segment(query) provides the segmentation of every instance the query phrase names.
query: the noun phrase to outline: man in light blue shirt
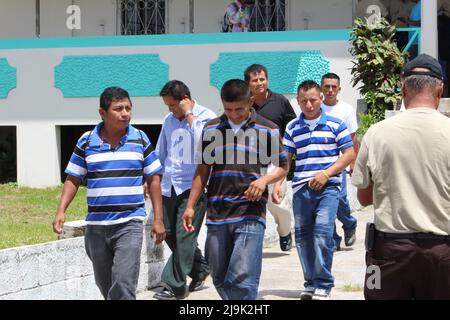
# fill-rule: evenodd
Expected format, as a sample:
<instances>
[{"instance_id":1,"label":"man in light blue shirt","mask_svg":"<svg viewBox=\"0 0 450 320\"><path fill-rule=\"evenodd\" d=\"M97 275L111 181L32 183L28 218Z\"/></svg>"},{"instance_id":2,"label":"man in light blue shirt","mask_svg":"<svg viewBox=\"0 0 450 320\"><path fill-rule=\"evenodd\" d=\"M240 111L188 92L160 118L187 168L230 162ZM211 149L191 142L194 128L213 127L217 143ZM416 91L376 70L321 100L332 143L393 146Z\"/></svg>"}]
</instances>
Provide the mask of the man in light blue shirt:
<instances>
[{"instance_id":1,"label":"man in light blue shirt","mask_svg":"<svg viewBox=\"0 0 450 320\"><path fill-rule=\"evenodd\" d=\"M162 172L162 181L161 185L163 200L163 216L167 234L166 242L172 251L171 255L162 272L161 280L164 290L153 295L156 299L165 300L183 299L186 295L186 276L190 276L192 280L189 286L189 291L195 291L201 289L205 279L210 273L208 265L197 244L197 237L203 221L206 210L206 198L204 194L195 207L196 214L193 222L196 232L189 233L184 230L181 219L186 207L192 185L193 177L196 169L195 158L195 151L199 142L204 124L209 120L216 117L215 113L199 104L191 98L189 88L182 82L175 79L165 84L160 93L170 112L165 118L155 151L163 167Z\"/></svg>"}]
</instances>

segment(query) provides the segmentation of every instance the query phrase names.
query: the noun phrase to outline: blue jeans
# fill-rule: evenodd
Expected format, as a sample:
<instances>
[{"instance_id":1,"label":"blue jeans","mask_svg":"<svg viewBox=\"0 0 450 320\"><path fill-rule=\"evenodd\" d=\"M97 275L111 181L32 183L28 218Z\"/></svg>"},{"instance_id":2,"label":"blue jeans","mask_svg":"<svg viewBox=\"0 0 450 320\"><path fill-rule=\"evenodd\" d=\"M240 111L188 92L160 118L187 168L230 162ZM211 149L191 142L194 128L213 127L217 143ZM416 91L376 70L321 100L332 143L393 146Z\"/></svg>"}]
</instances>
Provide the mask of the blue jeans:
<instances>
[{"instance_id":1,"label":"blue jeans","mask_svg":"<svg viewBox=\"0 0 450 320\"><path fill-rule=\"evenodd\" d=\"M262 253L265 227L261 222L248 220L235 223L218 225L208 225L207 237L205 247L205 255L210 267L212 280L218 293L223 300L256 300L257 296L262 265Z\"/></svg>"},{"instance_id":2,"label":"blue jeans","mask_svg":"<svg viewBox=\"0 0 450 320\"><path fill-rule=\"evenodd\" d=\"M85 240L86 253L92 262L94 271L95 281L104 298L110 300L135 300L140 268L140 258L143 239L143 221L131 220L127 222L107 226L99 225L88 225L86 229Z\"/></svg>"},{"instance_id":3,"label":"blue jeans","mask_svg":"<svg viewBox=\"0 0 450 320\"><path fill-rule=\"evenodd\" d=\"M334 244L333 235L333 228L338 205L338 197L339 191L337 187L333 186L324 187L321 191L315 191L311 189L306 185L294 194L293 201L293 205L295 224L295 237L297 250L303 270L305 282L305 287L311 287L325 289L331 289L334 285L334 278L331 272L333 256L333 248Z\"/></svg>"},{"instance_id":4,"label":"blue jeans","mask_svg":"<svg viewBox=\"0 0 450 320\"><path fill-rule=\"evenodd\" d=\"M352 230L356 228L357 224L356 218L351 215L351 211L349 203L347 197L347 172L344 170L342 173L342 179L341 190L339 194L339 203L337 211L337 219L342 223L342 227L345 233ZM338 235L336 228L336 222L334 225L334 232L333 237L336 246L340 245L342 237Z\"/></svg>"}]
</instances>

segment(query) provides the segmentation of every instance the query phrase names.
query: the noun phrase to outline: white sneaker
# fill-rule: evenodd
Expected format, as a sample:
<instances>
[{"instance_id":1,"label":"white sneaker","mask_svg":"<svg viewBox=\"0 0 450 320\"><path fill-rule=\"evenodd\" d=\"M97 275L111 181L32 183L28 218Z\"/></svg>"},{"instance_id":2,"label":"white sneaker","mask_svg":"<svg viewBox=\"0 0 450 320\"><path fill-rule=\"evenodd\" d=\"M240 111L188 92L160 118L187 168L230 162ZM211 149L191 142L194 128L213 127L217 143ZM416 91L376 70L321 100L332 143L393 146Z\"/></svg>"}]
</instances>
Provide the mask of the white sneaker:
<instances>
[{"instance_id":1,"label":"white sneaker","mask_svg":"<svg viewBox=\"0 0 450 320\"><path fill-rule=\"evenodd\" d=\"M312 300L315 290L315 288L313 287L305 287L303 291L301 292L300 296L300 300Z\"/></svg>"},{"instance_id":2,"label":"white sneaker","mask_svg":"<svg viewBox=\"0 0 450 320\"><path fill-rule=\"evenodd\" d=\"M316 288L314 292L314 294L312 298L314 300L330 300L331 292L331 290L327 289Z\"/></svg>"}]
</instances>

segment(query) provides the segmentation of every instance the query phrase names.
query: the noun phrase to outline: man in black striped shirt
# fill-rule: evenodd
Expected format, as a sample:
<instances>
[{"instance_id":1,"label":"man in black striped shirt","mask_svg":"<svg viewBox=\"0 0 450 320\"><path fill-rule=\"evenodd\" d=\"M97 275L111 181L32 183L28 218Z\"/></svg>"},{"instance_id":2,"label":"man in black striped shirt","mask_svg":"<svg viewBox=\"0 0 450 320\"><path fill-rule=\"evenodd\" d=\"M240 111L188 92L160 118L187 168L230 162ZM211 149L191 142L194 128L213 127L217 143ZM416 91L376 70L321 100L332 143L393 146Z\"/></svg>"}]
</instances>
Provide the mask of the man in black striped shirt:
<instances>
[{"instance_id":1,"label":"man in black striped shirt","mask_svg":"<svg viewBox=\"0 0 450 320\"><path fill-rule=\"evenodd\" d=\"M203 129L200 162L195 173L191 192L183 219L184 228L190 232L194 231L192 224L195 204L200 197L209 178L208 188L207 223L208 230L205 251L214 285L223 300L253 300L257 297L262 261L262 250L264 237L266 205L268 193L267 186L285 177L287 173L287 158L281 143L278 128L273 123L258 115L253 108L248 86L243 80L228 80L222 87L221 96L225 112L222 116L209 121ZM270 163L276 164L276 169L263 177L260 170Z\"/></svg>"}]
</instances>

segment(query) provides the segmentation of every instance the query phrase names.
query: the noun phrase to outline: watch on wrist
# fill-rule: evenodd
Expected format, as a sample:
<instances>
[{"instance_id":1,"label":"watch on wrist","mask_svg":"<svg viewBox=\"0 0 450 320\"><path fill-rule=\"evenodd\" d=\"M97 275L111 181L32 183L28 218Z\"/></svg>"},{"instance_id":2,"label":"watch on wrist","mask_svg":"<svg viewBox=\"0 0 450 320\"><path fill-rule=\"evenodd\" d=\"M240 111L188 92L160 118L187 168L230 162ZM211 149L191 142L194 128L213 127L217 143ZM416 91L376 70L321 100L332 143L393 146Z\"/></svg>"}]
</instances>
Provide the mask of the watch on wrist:
<instances>
[{"instance_id":1,"label":"watch on wrist","mask_svg":"<svg viewBox=\"0 0 450 320\"><path fill-rule=\"evenodd\" d=\"M184 117L185 115L185 119L186 118L190 115L192 114L193 116L193 111L192 110L188 110L187 112L186 110Z\"/></svg>"}]
</instances>

